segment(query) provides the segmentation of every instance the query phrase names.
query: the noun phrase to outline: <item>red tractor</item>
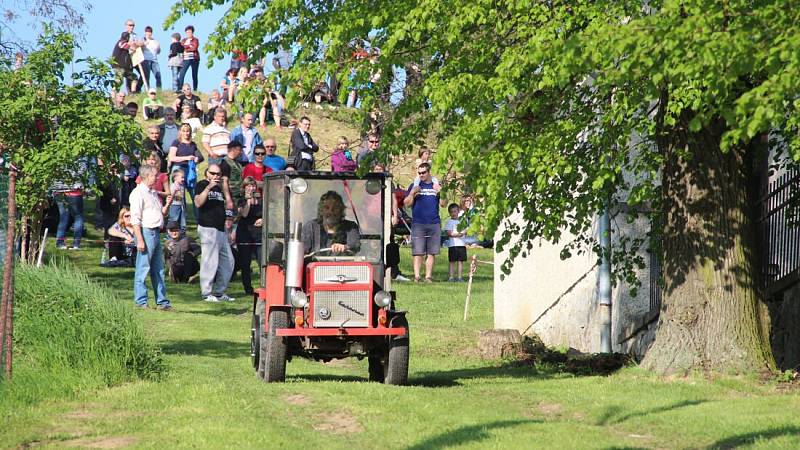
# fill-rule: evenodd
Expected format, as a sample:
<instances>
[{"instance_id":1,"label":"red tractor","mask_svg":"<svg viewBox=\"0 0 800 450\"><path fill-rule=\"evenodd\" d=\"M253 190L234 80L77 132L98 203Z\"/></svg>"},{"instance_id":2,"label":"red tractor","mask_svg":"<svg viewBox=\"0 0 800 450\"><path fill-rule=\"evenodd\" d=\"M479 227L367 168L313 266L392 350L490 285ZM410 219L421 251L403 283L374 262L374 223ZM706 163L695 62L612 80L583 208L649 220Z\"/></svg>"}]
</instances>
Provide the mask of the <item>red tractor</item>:
<instances>
[{"instance_id":1,"label":"red tractor","mask_svg":"<svg viewBox=\"0 0 800 450\"><path fill-rule=\"evenodd\" d=\"M281 172L264 176L262 233L260 258L261 284L254 297L251 337L251 357L258 377L267 382L284 381L287 361L296 356L325 362L346 357L369 358L369 380L396 385L406 384L408 378L409 332L405 312L395 309L395 294L391 289L391 275L387 267L396 266L399 257L395 246L390 245L392 200L391 177L380 172L359 177L353 174L313 172Z\"/></svg>"}]
</instances>

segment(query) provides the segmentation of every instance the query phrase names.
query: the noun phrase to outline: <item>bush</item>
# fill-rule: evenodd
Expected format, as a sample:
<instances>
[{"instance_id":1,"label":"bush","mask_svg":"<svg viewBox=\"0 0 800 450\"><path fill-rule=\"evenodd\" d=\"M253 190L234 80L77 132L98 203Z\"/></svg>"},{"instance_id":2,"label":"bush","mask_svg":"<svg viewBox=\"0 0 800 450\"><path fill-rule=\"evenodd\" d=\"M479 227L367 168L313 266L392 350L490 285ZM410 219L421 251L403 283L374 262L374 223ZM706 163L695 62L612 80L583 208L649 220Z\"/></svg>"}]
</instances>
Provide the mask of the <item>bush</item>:
<instances>
[{"instance_id":1,"label":"bush","mask_svg":"<svg viewBox=\"0 0 800 450\"><path fill-rule=\"evenodd\" d=\"M44 268L21 265L15 271L14 379L12 384L0 384L0 398L3 403L30 403L44 399L65 396L82 390L119 384L137 379L158 379L164 371L164 364L159 351L146 336L141 322L135 315L129 302L116 299L111 291L99 284L92 282L75 268L53 264Z\"/></svg>"}]
</instances>

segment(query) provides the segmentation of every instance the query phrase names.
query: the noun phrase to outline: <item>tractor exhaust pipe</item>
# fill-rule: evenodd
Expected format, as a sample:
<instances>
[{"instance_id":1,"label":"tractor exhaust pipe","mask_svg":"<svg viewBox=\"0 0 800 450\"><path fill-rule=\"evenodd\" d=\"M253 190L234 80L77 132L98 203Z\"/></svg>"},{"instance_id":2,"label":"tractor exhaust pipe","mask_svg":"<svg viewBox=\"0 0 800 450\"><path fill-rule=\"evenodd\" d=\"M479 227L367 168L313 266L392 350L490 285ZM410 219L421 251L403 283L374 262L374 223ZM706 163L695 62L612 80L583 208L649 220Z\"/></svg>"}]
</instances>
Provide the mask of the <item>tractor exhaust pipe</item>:
<instances>
[{"instance_id":1,"label":"tractor exhaust pipe","mask_svg":"<svg viewBox=\"0 0 800 450\"><path fill-rule=\"evenodd\" d=\"M288 288L302 288L303 265L304 259L304 246L302 240L302 222L295 222L293 231L287 245L286 274L286 282L285 286Z\"/></svg>"}]
</instances>

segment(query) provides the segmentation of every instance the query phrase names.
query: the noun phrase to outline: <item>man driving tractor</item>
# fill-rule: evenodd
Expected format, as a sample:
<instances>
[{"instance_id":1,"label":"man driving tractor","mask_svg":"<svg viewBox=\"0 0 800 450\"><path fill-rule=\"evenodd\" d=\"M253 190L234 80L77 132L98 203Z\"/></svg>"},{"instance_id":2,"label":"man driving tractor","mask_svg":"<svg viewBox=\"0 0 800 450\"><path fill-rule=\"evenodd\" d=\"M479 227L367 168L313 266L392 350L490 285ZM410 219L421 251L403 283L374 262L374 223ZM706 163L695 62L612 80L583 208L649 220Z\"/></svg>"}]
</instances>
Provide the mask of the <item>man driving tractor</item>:
<instances>
[{"instance_id":1,"label":"man driving tractor","mask_svg":"<svg viewBox=\"0 0 800 450\"><path fill-rule=\"evenodd\" d=\"M337 192L330 190L321 196L318 205L317 218L304 224L302 235L305 253L317 252L321 249L329 248L332 253L350 252L354 254L358 252L360 247L360 238L358 225L352 221L344 219L345 206L342 198Z\"/></svg>"}]
</instances>

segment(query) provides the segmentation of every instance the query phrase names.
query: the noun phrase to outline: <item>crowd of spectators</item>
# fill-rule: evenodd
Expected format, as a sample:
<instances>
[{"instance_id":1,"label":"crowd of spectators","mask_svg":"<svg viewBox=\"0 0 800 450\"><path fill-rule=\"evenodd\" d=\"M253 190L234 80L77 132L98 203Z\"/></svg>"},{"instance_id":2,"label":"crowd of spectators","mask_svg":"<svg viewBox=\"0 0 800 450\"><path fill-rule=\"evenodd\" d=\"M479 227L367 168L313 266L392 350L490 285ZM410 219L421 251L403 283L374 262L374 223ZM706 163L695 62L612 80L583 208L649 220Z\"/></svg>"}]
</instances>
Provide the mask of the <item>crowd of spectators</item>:
<instances>
[{"instance_id":1,"label":"crowd of spectators","mask_svg":"<svg viewBox=\"0 0 800 450\"><path fill-rule=\"evenodd\" d=\"M147 307L146 278L150 278L158 309L170 310L165 281L190 283L199 278L201 299L211 302L233 301L226 291L234 273L240 271L244 292L253 294L251 263L260 251L263 176L270 172L288 170L318 170L320 146L311 135L311 118L302 115L291 133L286 159L278 154L276 139L261 136L258 125L264 128L268 115L281 129L286 86L266 83L262 67L247 68L247 56L235 50L230 69L205 106L197 94L198 42L192 26L186 26L185 35L173 34L168 57L177 99L165 106L158 97L162 82L157 57L162 50L149 25L142 40L134 33L135 23L130 19L114 48L115 67L122 81L119 91L112 92L111 102L118 112L136 118L140 111L136 102L127 101L123 86L130 94L149 84L152 73L155 85L147 89L140 116L148 124L141 147L120 155L114 182L100 187L97 207L108 256L103 265L135 267L134 298L136 306ZM407 188L394 186L392 210L393 234L401 235L412 248L414 281L433 283L433 265L443 243L448 247L450 266L448 281L462 281L467 247L481 243L464 232L474 211L471 198L447 206L449 218L442 229L440 213L442 185L431 172L432 152L423 146L414 162L415 178ZM80 249L84 225L83 199L85 192L83 184L55 182L51 190L60 215L55 239L57 249ZM374 129L355 146L346 136L340 136L330 158L331 171L350 173L363 169L384 172L388 167L380 152L381 135ZM322 82L313 93L315 101L334 101L335 94ZM71 169L77 172L102 170L103 162L82 160ZM241 87L256 83L263 88L256 97L238 98ZM229 105L240 105L239 126L228 128ZM188 204L197 227L197 242L188 235ZM70 221L74 231L72 245L67 247L66 236ZM352 86L348 96L357 104L358 90ZM280 59L272 60L276 69L283 69L287 63ZM392 275L398 280L408 280L393 266ZM198 173L199 164L207 160L208 164L201 178ZM193 85L183 82L191 70ZM364 54L372 62L378 55ZM370 80L376 81L381 73L374 73ZM161 232L167 232L162 249ZM194 141L198 132L200 147Z\"/></svg>"}]
</instances>

